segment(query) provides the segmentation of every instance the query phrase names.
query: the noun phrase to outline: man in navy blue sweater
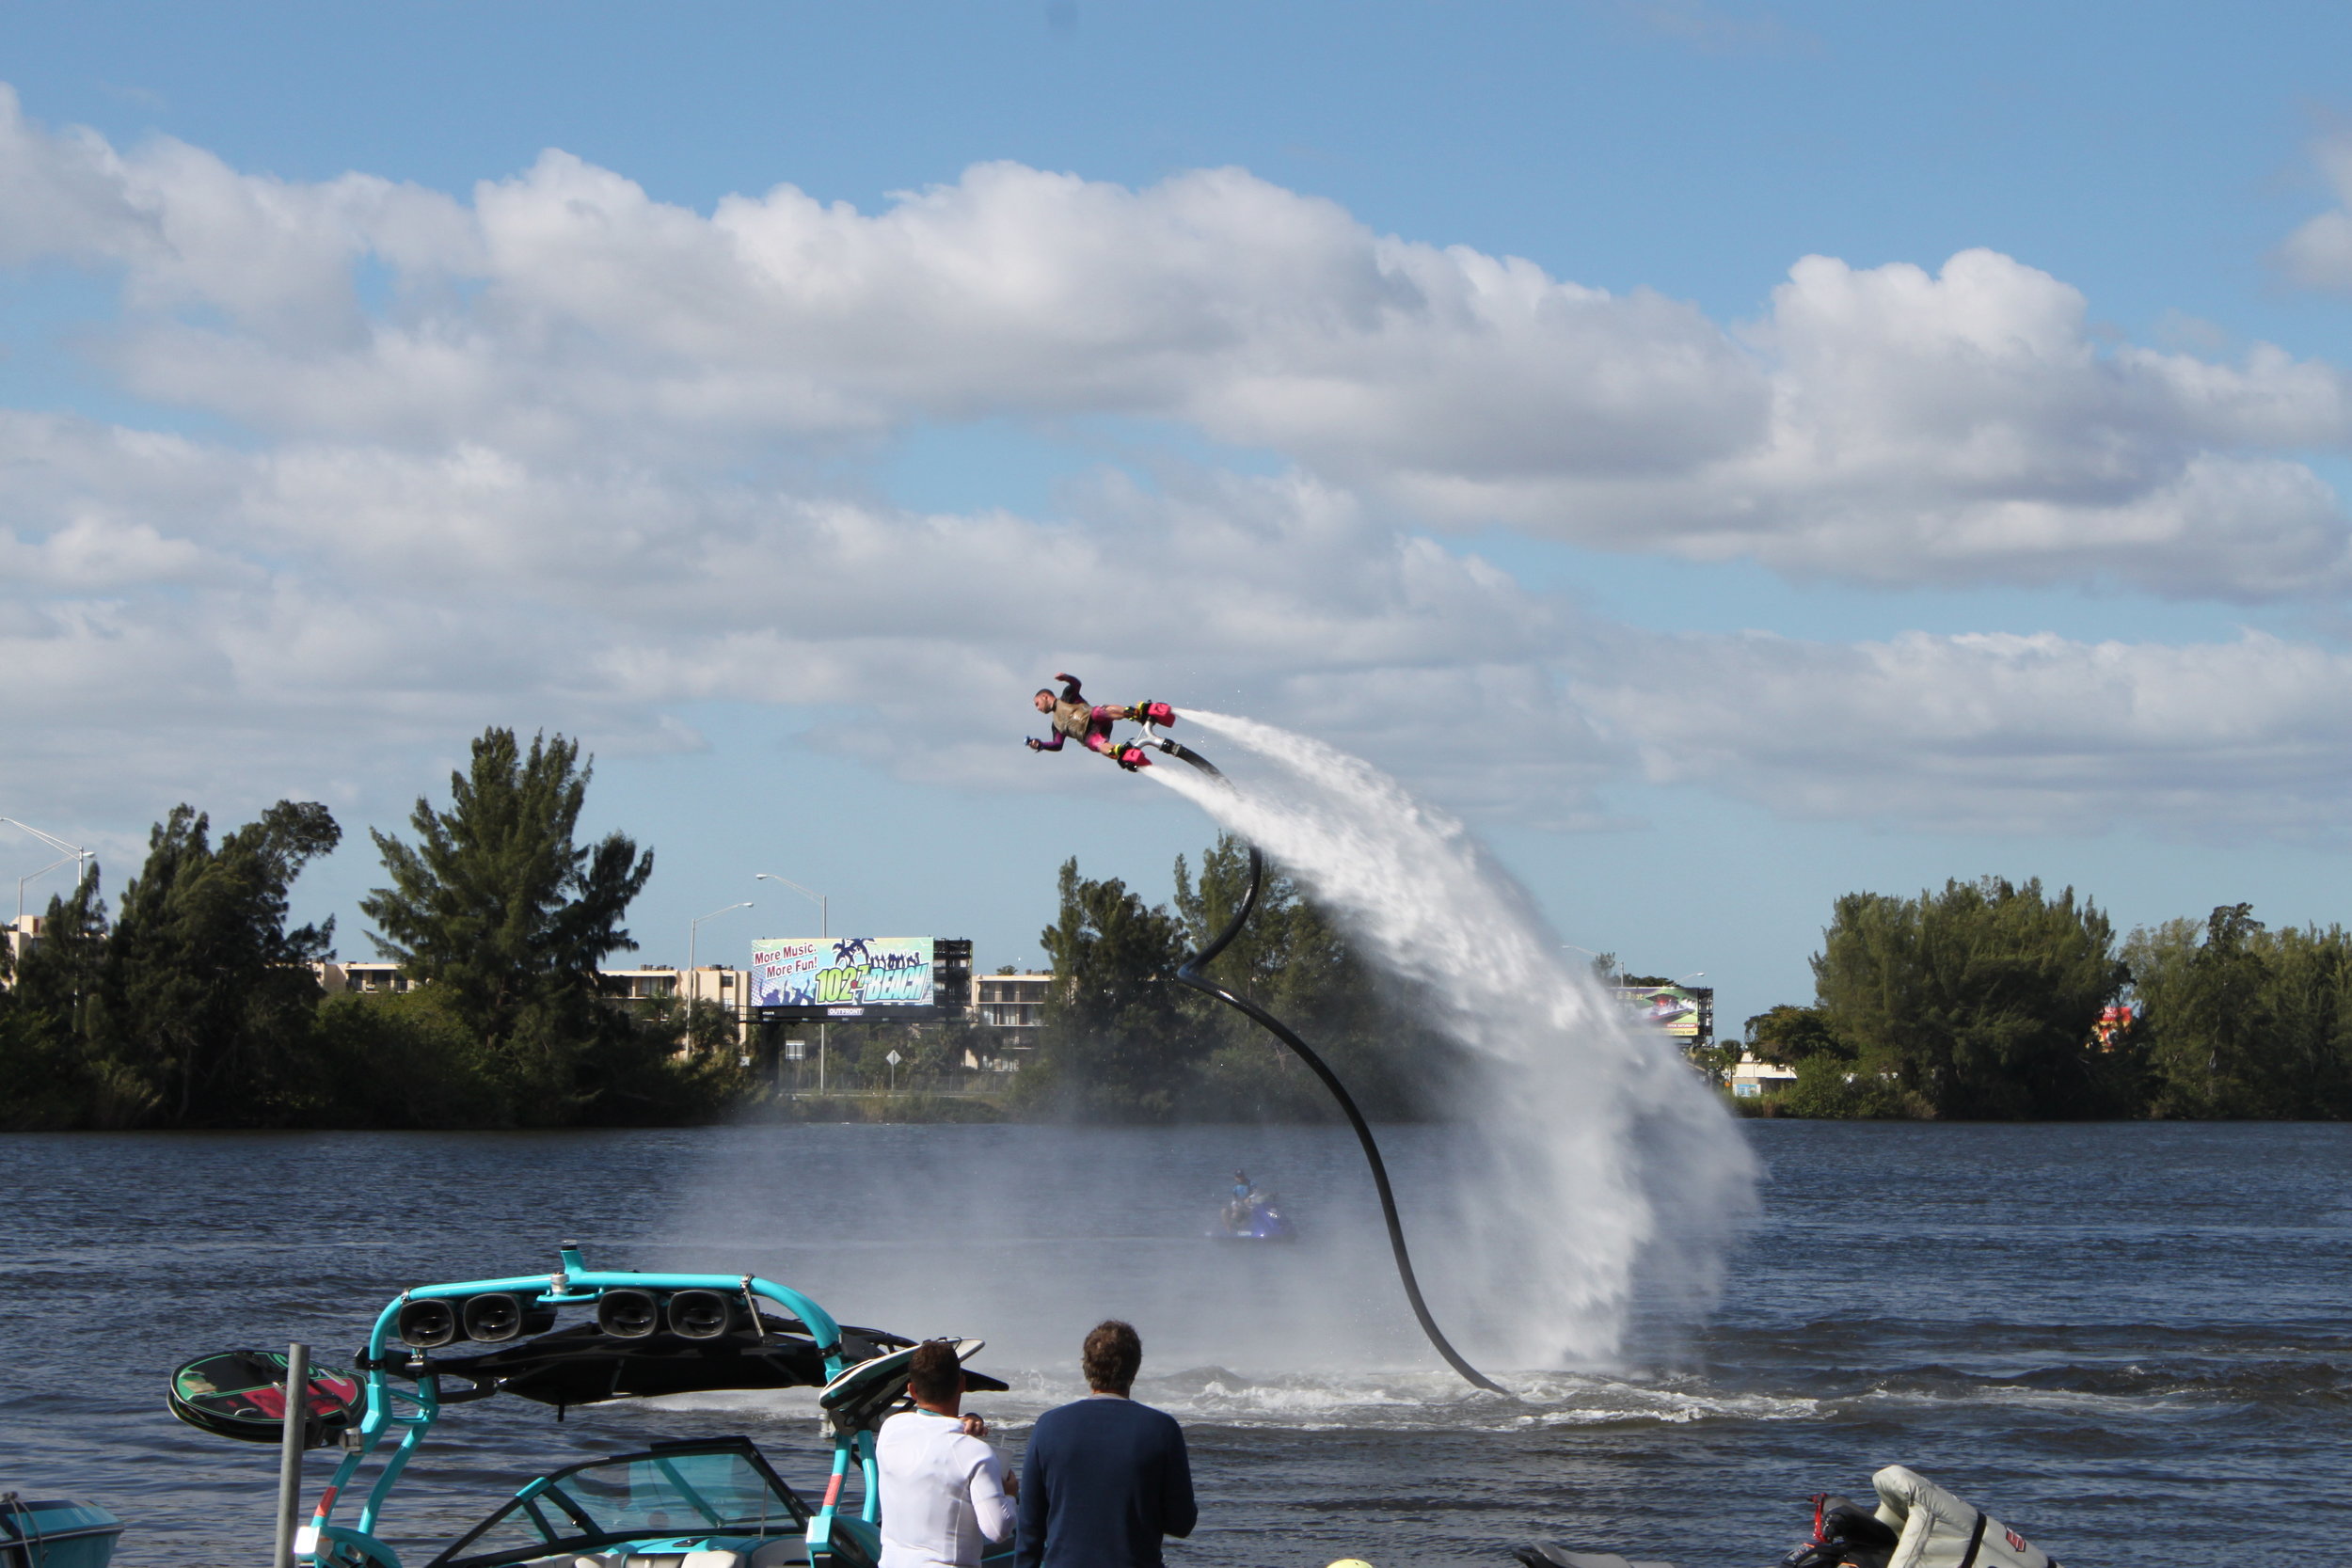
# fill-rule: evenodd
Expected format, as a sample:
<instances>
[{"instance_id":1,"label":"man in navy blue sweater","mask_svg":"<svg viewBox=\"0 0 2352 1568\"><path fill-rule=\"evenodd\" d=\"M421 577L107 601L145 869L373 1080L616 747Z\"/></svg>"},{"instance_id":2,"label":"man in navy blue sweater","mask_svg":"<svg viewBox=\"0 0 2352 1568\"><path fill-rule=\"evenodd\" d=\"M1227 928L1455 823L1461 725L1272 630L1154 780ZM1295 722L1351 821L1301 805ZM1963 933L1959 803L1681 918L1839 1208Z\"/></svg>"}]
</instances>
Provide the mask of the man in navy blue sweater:
<instances>
[{"instance_id":1,"label":"man in navy blue sweater","mask_svg":"<svg viewBox=\"0 0 2352 1568\"><path fill-rule=\"evenodd\" d=\"M1091 1395L1041 1415L1027 1444L1019 1494L1017 1568L1162 1568L1162 1537L1188 1537L1198 1518L1184 1435L1174 1418L1128 1398L1141 1357L1139 1338L1132 1325L1113 1319L1098 1325L1085 1340L1081 1360Z\"/></svg>"}]
</instances>

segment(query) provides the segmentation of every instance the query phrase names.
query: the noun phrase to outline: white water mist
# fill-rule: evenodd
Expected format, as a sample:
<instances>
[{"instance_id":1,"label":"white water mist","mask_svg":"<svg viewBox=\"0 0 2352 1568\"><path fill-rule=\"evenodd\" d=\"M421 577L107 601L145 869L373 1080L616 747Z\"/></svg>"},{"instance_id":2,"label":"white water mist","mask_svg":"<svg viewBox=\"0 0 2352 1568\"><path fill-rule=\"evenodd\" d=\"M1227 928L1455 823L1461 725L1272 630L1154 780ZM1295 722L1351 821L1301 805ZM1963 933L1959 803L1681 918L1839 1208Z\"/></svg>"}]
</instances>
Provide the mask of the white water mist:
<instances>
[{"instance_id":1,"label":"white water mist","mask_svg":"<svg viewBox=\"0 0 2352 1568\"><path fill-rule=\"evenodd\" d=\"M1256 843L1345 926L1374 960L1413 987L1429 1021L1468 1048L1474 1070L1458 1113L1458 1154L1445 1193L1400 1193L1417 1266L1440 1323L1466 1351L1507 1368L1616 1361L1637 1310L1693 1314L1714 1301L1727 1245L1755 1211L1756 1163L1726 1111L1663 1035L1638 1028L1562 950L1522 887L1496 864L1465 826L1359 758L1254 721L1184 708L1183 721L1214 733L1230 788L1178 764L1153 767L1148 775L1189 797L1229 830ZM1287 1020L1313 1044L1314 1020Z\"/></svg>"}]
</instances>

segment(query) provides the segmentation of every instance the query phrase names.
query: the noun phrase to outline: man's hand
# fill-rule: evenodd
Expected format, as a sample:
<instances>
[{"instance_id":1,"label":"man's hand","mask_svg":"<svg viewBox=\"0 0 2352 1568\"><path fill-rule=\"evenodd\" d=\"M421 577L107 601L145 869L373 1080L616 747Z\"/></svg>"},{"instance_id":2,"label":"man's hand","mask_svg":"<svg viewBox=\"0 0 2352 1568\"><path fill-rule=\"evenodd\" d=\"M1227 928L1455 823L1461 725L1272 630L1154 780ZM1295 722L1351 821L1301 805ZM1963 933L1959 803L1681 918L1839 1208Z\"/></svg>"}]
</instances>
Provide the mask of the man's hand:
<instances>
[{"instance_id":1,"label":"man's hand","mask_svg":"<svg viewBox=\"0 0 2352 1568\"><path fill-rule=\"evenodd\" d=\"M1002 1488L1007 1497L1018 1500L1019 1485L1020 1479L1017 1471L1008 1468L1002 1474Z\"/></svg>"},{"instance_id":2,"label":"man's hand","mask_svg":"<svg viewBox=\"0 0 2352 1568\"><path fill-rule=\"evenodd\" d=\"M1041 741L1035 737L1025 737L1025 743L1028 749L1035 752L1043 749Z\"/></svg>"},{"instance_id":3,"label":"man's hand","mask_svg":"<svg viewBox=\"0 0 2352 1568\"><path fill-rule=\"evenodd\" d=\"M979 1416L972 1414L965 1414L961 1417L961 1425L963 1434L977 1438L985 1438L987 1432L986 1423Z\"/></svg>"}]
</instances>

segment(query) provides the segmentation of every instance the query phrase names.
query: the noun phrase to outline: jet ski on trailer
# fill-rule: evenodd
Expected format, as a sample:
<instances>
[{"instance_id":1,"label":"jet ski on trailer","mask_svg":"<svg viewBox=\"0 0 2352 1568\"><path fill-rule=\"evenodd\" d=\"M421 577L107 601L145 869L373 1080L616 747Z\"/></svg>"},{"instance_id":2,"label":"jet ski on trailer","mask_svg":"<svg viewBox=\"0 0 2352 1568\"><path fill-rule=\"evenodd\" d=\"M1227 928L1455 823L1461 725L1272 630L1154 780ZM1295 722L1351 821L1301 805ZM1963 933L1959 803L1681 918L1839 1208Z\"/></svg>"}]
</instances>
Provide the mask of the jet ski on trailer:
<instances>
[{"instance_id":1,"label":"jet ski on trailer","mask_svg":"<svg viewBox=\"0 0 2352 1568\"><path fill-rule=\"evenodd\" d=\"M447 1407L506 1393L563 1409L628 1398L734 1389L817 1388L833 1450L830 1472L815 1497L787 1482L747 1436L682 1440L570 1465L526 1481L507 1502L438 1551L424 1568L623 1568L623 1564L693 1564L693 1568L874 1568L882 1547L875 1435L882 1419L904 1406L913 1339L841 1323L802 1292L757 1276L590 1271L574 1243L564 1243L554 1274L409 1288L382 1308L348 1375L314 1368L301 1402L306 1447L341 1441L345 1454L295 1542L294 1561L316 1568L403 1568L401 1557L377 1534L388 1500L407 1463ZM286 1411L284 1357L240 1351L194 1360L175 1373L169 1408L183 1420L220 1436L279 1443ZM373 1462L376 1470L350 1523L338 1523L338 1506ZM968 1389L1004 1390L1004 1382L967 1370ZM852 1472L861 1485L853 1509L843 1497ZM957 1355L967 1360L982 1342L961 1340ZM1009 1541L986 1560L1009 1563ZM559 1327L569 1310L590 1320Z\"/></svg>"}]
</instances>

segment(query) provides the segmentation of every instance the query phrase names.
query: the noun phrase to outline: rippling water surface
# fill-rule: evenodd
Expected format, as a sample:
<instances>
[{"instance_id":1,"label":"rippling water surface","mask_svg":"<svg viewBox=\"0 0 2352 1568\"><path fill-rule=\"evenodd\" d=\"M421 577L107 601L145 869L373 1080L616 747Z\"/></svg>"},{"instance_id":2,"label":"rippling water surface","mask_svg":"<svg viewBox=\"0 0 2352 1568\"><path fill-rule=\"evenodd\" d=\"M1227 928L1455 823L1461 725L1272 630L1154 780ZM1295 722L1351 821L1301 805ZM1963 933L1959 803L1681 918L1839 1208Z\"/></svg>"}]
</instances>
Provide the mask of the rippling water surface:
<instances>
[{"instance_id":1,"label":"rippling water surface","mask_svg":"<svg viewBox=\"0 0 2352 1568\"><path fill-rule=\"evenodd\" d=\"M1180 1414L1192 1442L1204 1520L1171 1564L1506 1563L1509 1545L1533 1537L1668 1559L1690 1568L1770 1563L1803 1532L1805 1493L1867 1490L1871 1468L1902 1461L1979 1502L2071 1564L2326 1562L2352 1558L2352 1128L2311 1126L1945 1126L1746 1123L1770 1169L1765 1211L1708 1326L1649 1325L1620 1367L1491 1369L1520 1399L1473 1394L1433 1366L1396 1298L1357 1154L1342 1130L827 1127L541 1135L0 1136L0 1489L95 1497L133 1521L119 1563L247 1565L266 1557L275 1451L205 1438L165 1415L166 1376L199 1352L304 1339L339 1360L403 1285L551 1269L558 1239L580 1237L594 1266L761 1272L806 1290L846 1320L912 1333L977 1335L1014 1392L977 1402L1016 1449L1036 1412L1074 1393L1076 1339L1107 1313L1136 1321L1148 1353L1139 1396ZM553 1413L498 1399L453 1410L410 1472L386 1524L411 1564L538 1468L664 1436L747 1432L795 1479L814 1475L821 1447L806 1395L743 1395ZM1236 1164L1289 1198L1305 1234L1295 1248L1219 1245L1200 1233ZM1407 1207L1448 1168L1446 1133L1404 1128L1387 1134ZM1448 1323L1478 1319L1436 1278L1429 1293Z\"/></svg>"}]
</instances>

